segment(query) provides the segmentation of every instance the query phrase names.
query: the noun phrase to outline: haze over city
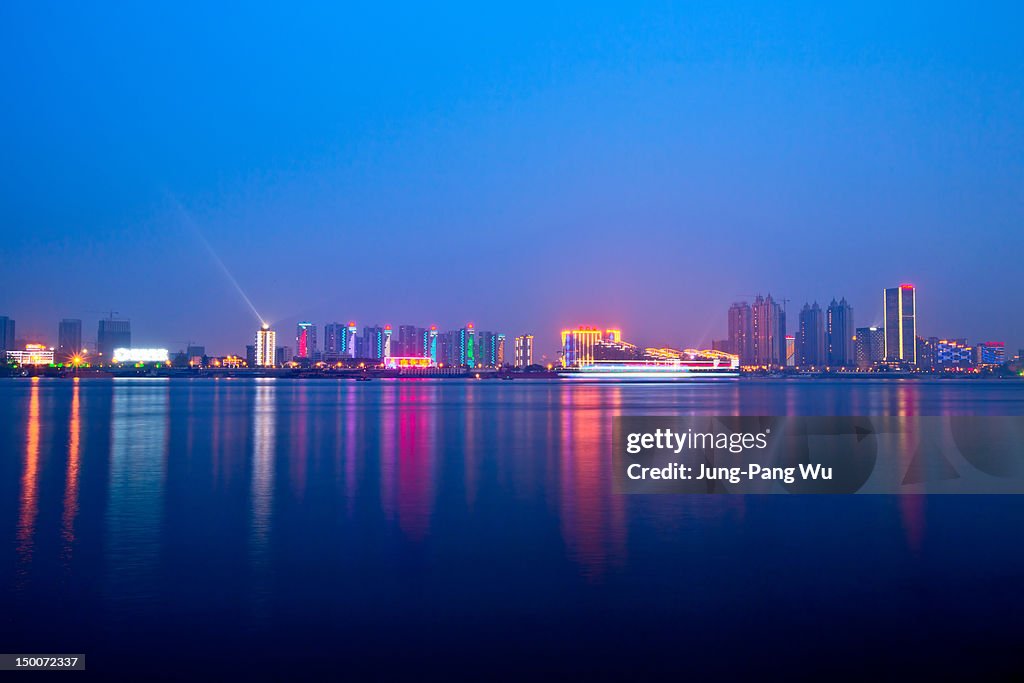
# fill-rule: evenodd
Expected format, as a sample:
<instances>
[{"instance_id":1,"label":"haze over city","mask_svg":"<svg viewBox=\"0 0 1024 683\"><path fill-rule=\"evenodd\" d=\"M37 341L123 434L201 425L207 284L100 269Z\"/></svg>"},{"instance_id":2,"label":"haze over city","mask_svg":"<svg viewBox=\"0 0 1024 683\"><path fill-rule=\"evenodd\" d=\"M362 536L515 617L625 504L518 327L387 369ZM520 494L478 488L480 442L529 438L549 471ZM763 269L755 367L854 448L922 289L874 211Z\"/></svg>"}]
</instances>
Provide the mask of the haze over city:
<instances>
[{"instance_id":1,"label":"haze over city","mask_svg":"<svg viewBox=\"0 0 1024 683\"><path fill-rule=\"evenodd\" d=\"M0 110L6 162L0 170L3 258L0 314L17 319L19 336L53 339L59 318L82 318L88 335L107 309L130 319L137 344L177 347L192 339L218 354L243 350L260 322L243 297L283 334L297 321L463 325L538 336L538 352L553 352L560 327L581 324L615 327L640 344L702 347L725 335L727 306L758 293L789 299L790 317L807 301L847 297L858 325L882 324L882 289L907 281L917 285L920 334L1004 340L1012 350L1024 346L1018 261L1023 247L1024 45L1014 37L1023 11L1013 4L966 9L875 4L825 13L814 3L780 9L749 2L724 10L657 3L620 9L581 7L264 9L241 16L229 9L71 6L0 7Z\"/></svg>"}]
</instances>

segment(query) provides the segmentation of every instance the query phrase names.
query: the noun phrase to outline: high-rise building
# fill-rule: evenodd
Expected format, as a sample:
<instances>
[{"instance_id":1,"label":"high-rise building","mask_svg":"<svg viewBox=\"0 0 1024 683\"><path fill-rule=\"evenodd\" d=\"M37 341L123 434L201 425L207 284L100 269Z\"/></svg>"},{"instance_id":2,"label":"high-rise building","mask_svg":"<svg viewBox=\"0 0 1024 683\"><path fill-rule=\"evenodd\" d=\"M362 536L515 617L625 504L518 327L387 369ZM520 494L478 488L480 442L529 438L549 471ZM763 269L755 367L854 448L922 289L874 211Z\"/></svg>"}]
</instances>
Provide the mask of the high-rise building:
<instances>
[{"instance_id":1,"label":"high-rise building","mask_svg":"<svg viewBox=\"0 0 1024 683\"><path fill-rule=\"evenodd\" d=\"M751 308L747 302L737 302L730 306L728 317L729 352L739 356L741 365L750 365L754 363L753 343L751 332Z\"/></svg>"},{"instance_id":2,"label":"high-rise building","mask_svg":"<svg viewBox=\"0 0 1024 683\"><path fill-rule=\"evenodd\" d=\"M917 364L916 349L916 290L912 284L902 284L898 287L884 289L883 304L885 327L885 361L909 364Z\"/></svg>"},{"instance_id":3,"label":"high-rise building","mask_svg":"<svg viewBox=\"0 0 1024 683\"><path fill-rule=\"evenodd\" d=\"M317 359L317 339L316 326L310 322L298 322L296 331L297 358L306 359L313 361Z\"/></svg>"},{"instance_id":4,"label":"high-rise building","mask_svg":"<svg viewBox=\"0 0 1024 683\"><path fill-rule=\"evenodd\" d=\"M425 331L424 336L424 343L423 356L430 359L436 365L438 362L438 333L436 325L431 325L430 329Z\"/></svg>"},{"instance_id":5,"label":"high-rise building","mask_svg":"<svg viewBox=\"0 0 1024 683\"><path fill-rule=\"evenodd\" d=\"M390 323L384 327L384 337L382 358L386 359L391 357L393 355L392 350L392 329Z\"/></svg>"},{"instance_id":6,"label":"high-rise building","mask_svg":"<svg viewBox=\"0 0 1024 683\"><path fill-rule=\"evenodd\" d=\"M826 318L825 343L826 349L826 363L830 366L842 367L855 365L855 352L854 348L855 332L853 310L844 297L838 302L833 298L827 309Z\"/></svg>"},{"instance_id":7,"label":"high-rise building","mask_svg":"<svg viewBox=\"0 0 1024 683\"><path fill-rule=\"evenodd\" d=\"M56 357L59 362L64 362L80 354L83 348L82 341L82 321L79 319L64 319L60 321L58 329L58 345L56 351Z\"/></svg>"},{"instance_id":8,"label":"high-rise building","mask_svg":"<svg viewBox=\"0 0 1024 683\"><path fill-rule=\"evenodd\" d=\"M477 366L475 342L475 332L473 324L468 322L466 326L458 331L458 343L459 365L469 368L473 368Z\"/></svg>"},{"instance_id":9,"label":"high-rise building","mask_svg":"<svg viewBox=\"0 0 1024 683\"><path fill-rule=\"evenodd\" d=\"M347 327L340 323L330 323L325 326L323 356L324 360L331 361L335 361L343 355L344 344L347 336Z\"/></svg>"},{"instance_id":10,"label":"high-rise building","mask_svg":"<svg viewBox=\"0 0 1024 683\"><path fill-rule=\"evenodd\" d=\"M796 354L796 365L803 367L809 367L822 366L826 364L826 351L823 314L819 305L816 302L812 304L805 303L800 312L798 320L799 324Z\"/></svg>"},{"instance_id":11,"label":"high-rise building","mask_svg":"<svg viewBox=\"0 0 1024 683\"><path fill-rule=\"evenodd\" d=\"M397 332L397 344L394 355L407 358L416 357L424 357L424 330L413 325L399 325Z\"/></svg>"},{"instance_id":12,"label":"high-rise building","mask_svg":"<svg viewBox=\"0 0 1024 683\"><path fill-rule=\"evenodd\" d=\"M855 355L856 366L861 369L868 369L876 363L884 360L885 356L884 343L884 329L877 327L856 328Z\"/></svg>"},{"instance_id":13,"label":"high-rise building","mask_svg":"<svg viewBox=\"0 0 1024 683\"><path fill-rule=\"evenodd\" d=\"M505 334L496 334L496 345L493 357L495 367L501 367L505 365Z\"/></svg>"},{"instance_id":14,"label":"high-rise building","mask_svg":"<svg viewBox=\"0 0 1024 683\"><path fill-rule=\"evenodd\" d=\"M362 342L359 352L359 357L375 360L382 360L385 356L385 328L378 326L364 328L362 336Z\"/></svg>"},{"instance_id":15,"label":"high-rise building","mask_svg":"<svg viewBox=\"0 0 1024 683\"><path fill-rule=\"evenodd\" d=\"M514 343L514 364L516 368L524 368L533 365L533 356L534 336L529 334L525 334L515 337Z\"/></svg>"},{"instance_id":16,"label":"high-rise building","mask_svg":"<svg viewBox=\"0 0 1024 683\"><path fill-rule=\"evenodd\" d=\"M770 295L766 297L757 296L754 303L751 307L751 337L753 344L753 365L769 367L785 365L785 333L786 329L785 312L779 304Z\"/></svg>"},{"instance_id":17,"label":"high-rise building","mask_svg":"<svg viewBox=\"0 0 1024 683\"><path fill-rule=\"evenodd\" d=\"M292 347L282 346L280 347L276 347L275 352L275 364L280 367L282 367L293 361Z\"/></svg>"},{"instance_id":18,"label":"high-rise building","mask_svg":"<svg viewBox=\"0 0 1024 683\"><path fill-rule=\"evenodd\" d=\"M345 336L342 336L340 350L342 355L351 358L357 357L358 337L358 329L354 321L350 321L347 327Z\"/></svg>"},{"instance_id":19,"label":"high-rise building","mask_svg":"<svg viewBox=\"0 0 1024 683\"><path fill-rule=\"evenodd\" d=\"M263 324L256 334L256 341L252 366L259 367L273 367L277 362L276 332L271 330L267 324Z\"/></svg>"},{"instance_id":20,"label":"high-rise building","mask_svg":"<svg viewBox=\"0 0 1024 683\"><path fill-rule=\"evenodd\" d=\"M3 352L16 350L15 327L15 321L7 316L0 316L0 360L3 360Z\"/></svg>"},{"instance_id":21,"label":"high-rise building","mask_svg":"<svg viewBox=\"0 0 1024 683\"><path fill-rule=\"evenodd\" d=\"M792 335L786 335L786 367L794 367L796 360L796 338ZM713 350L715 350L713 344Z\"/></svg>"},{"instance_id":22,"label":"high-rise building","mask_svg":"<svg viewBox=\"0 0 1024 683\"><path fill-rule=\"evenodd\" d=\"M131 335L130 320L117 320L110 318L99 320L97 338L97 351L101 357L101 362L110 362L114 355L114 350L118 348L131 348Z\"/></svg>"}]
</instances>

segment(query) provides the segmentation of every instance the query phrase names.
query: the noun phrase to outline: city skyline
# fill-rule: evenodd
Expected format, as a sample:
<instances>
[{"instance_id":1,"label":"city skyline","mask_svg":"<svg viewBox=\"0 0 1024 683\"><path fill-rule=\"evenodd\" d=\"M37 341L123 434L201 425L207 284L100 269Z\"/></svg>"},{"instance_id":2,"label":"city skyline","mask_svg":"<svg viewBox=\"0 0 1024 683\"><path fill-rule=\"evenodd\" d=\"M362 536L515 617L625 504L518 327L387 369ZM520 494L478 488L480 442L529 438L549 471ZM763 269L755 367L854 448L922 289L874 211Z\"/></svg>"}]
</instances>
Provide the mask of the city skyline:
<instances>
[{"instance_id":1,"label":"city skyline","mask_svg":"<svg viewBox=\"0 0 1024 683\"><path fill-rule=\"evenodd\" d=\"M0 307L29 333L50 335L54 319L94 319L100 309L114 308L133 321L143 343L201 338L210 349L236 349L257 317L283 330L302 320L418 321L448 328L472 319L485 328L537 334L537 351L555 347L559 327L578 323L625 327L646 344L707 344L722 335L720 307L749 293L789 298L788 319L798 315L793 303L845 296L863 326L883 323L877 285L910 281L929 294L921 303L934 333L1024 343L1016 257L1024 248L1019 196L1024 48L1012 32L1022 8L929 9L926 32L915 9L868 4L824 12L753 5L742 7L523 8L513 13L455 7L389 12L376 8L309 8L291 13L255 7L243 17L211 6L195 16L166 14L156 8L2 7L6 157L0 191L6 259L0 273ZM271 60L261 48L269 39L281 48ZM198 27L234 25L230 33Z\"/></svg>"}]
</instances>

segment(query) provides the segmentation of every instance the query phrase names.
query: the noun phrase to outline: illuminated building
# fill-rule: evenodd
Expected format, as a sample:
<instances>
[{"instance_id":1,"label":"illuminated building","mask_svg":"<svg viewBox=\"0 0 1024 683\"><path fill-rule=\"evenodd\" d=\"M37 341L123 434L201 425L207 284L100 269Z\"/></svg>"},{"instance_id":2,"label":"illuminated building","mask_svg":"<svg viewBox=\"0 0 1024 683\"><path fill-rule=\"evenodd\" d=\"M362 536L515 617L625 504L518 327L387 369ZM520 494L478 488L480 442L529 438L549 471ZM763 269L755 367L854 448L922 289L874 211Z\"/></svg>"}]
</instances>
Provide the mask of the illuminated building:
<instances>
[{"instance_id":1,"label":"illuminated building","mask_svg":"<svg viewBox=\"0 0 1024 683\"><path fill-rule=\"evenodd\" d=\"M794 367L796 358L795 350L796 346L796 338L792 335L786 335L786 367ZM720 350L722 349L716 349L713 342L713 350Z\"/></svg>"},{"instance_id":2,"label":"illuminated building","mask_svg":"<svg viewBox=\"0 0 1024 683\"><path fill-rule=\"evenodd\" d=\"M386 369L416 368L425 368L434 367L437 365L431 359L419 356L413 357L407 357L391 356L384 359Z\"/></svg>"},{"instance_id":3,"label":"illuminated building","mask_svg":"<svg viewBox=\"0 0 1024 683\"><path fill-rule=\"evenodd\" d=\"M964 338L958 339L944 339L932 340L935 344L935 350L936 364L940 367L964 367L973 365L974 361L974 351L972 347L968 346Z\"/></svg>"},{"instance_id":4,"label":"illuminated building","mask_svg":"<svg viewBox=\"0 0 1024 683\"><path fill-rule=\"evenodd\" d=\"M824 365L826 361L823 312L816 302L812 305L805 303L798 316L798 330L796 348L796 365L802 367L811 367Z\"/></svg>"},{"instance_id":5,"label":"illuminated building","mask_svg":"<svg viewBox=\"0 0 1024 683\"><path fill-rule=\"evenodd\" d=\"M505 334L496 334L496 344L494 356L494 363L495 367L502 367L505 363Z\"/></svg>"},{"instance_id":6,"label":"illuminated building","mask_svg":"<svg viewBox=\"0 0 1024 683\"><path fill-rule=\"evenodd\" d=\"M525 368L533 364L534 335L526 334L515 337L514 342L514 366L517 368Z\"/></svg>"},{"instance_id":7,"label":"illuminated building","mask_svg":"<svg viewBox=\"0 0 1024 683\"><path fill-rule=\"evenodd\" d=\"M331 361L336 360L344 354L343 350L347 334L347 327L340 323L330 323L325 326L323 356L325 360Z\"/></svg>"},{"instance_id":8,"label":"illuminated building","mask_svg":"<svg viewBox=\"0 0 1024 683\"><path fill-rule=\"evenodd\" d=\"M342 347L342 353L350 358L355 358L357 355L357 342L358 330L355 322L350 320L347 330L347 335L344 340Z\"/></svg>"},{"instance_id":9,"label":"illuminated building","mask_svg":"<svg viewBox=\"0 0 1024 683\"><path fill-rule=\"evenodd\" d=\"M115 348L131 348L131 335L130 320L117 320L110 318L99 321L97 339L97 352L102 356L102 360L107 361L112 358Z\"/></svg>"},{"instance_id":10,"label":"illuminated building","mask_svg":"<svg viewBox=\"0 0 1024 683\"><path fill-rule=\"evenodd\" d=\"M206 355L205 347L200 345L190 345L187 346L186 353L187 362L191 365L199 366L203 364L203 359Z\"/></svg>"},{"instance_id":11,"label":"illuminated building","mask_svg":"<svg viewBox=\"0 0 1024 683\"><path fill-rule=\"evenodd\" d=\"M981 342L975 348L975 358L976 364L984 366L1000 366L1006 363L1005 342Z\"/></svg>"},{"instance_id":12,"label":"illuminated building","mask_svg":"<svg viewBox=\"0 0 1024 683\"><path fill-rule=\"evenodd\" d=\"M563 367L578 367L593 364L595 357L595 345L603 339L603 333L598 328L581 326L576 329L562 330L561 335L561 359Z\"/></svg>"},{"instance_id":13,"label":"illuminated building","mask_svg":"<svg viewBox=\"0 0 1024 683\"><path fill-rule=\"evenodd\" d=\"M434 364L438 364L438 333L436 325L431 325L424 338L425 340L424 356L430 359Z\"/></svg>"},{"instance_id":14,"label":"illuminated building","mask_svg":"<svg viewBox=\"0 0 1024 683\"><path fill-rule=\"evenodd\" d=\"M31 343L26 345L24 350L6 350L7 363L15 363L22 366L35 366L50 365L54 363L54 350L49 348L42 344L37 344Z\"/></svg>"},{"instance_id":15,"label":"illuminated building","mask_svg":"<svg viewBox=\"0 0 1024 683\"><path fill-rule=\"evenodd\" d=\"M827 365L841 367L855 365L855 352L854 348L855 332L853 317L853 309L843 297L838 303L833 299L828 307L826 317L826 357Z\"/></svg>"},{"instance_id":16,"label":"illuminated building","mask_svg":"<svg viewBox=\"0 0 1024 683\"><path fill-rule=\"evenodd\" d=\"M15 321L6 316L0 316L0 352L5 352L11 350L15 350L16 343L15 338Z\"/></svg>"},{"instance_id":17,"label":"illuminated building","mask_svg":"<svg viewBox=\"0 0 1024 683\"><path fill-rule=\"evenodd\" d=\"M79 319L64 319L59 322L58 333L57 358L62 362L80 354L83 350L82 339L82 321Z\"/></svg>"},{"instance_id":18,"label":"illuminated building","mask_svg":"<svg viewBox=\"0 0 1024 683\"><path fill-rule=\"evenodd\" d=\"M397 343L393 351L397 356L404 357L427 357L426 349L427 341L426 330L412 325L400 325L398 328Z\"/></svg>"},{"instance_id":19,"label":"illuminated building","mask_svg":"<svg viewBox=\"0 0 1024 683\"><path fill-rule=\"evenodd\" d=\"M385 329L379 326L366 327L363 331L361 348L359 350L359 356L365 358L373 360L380 360L384 358L385 333Z\"/></svg>"},{"instance_id":20,"label":"illuminated building","mask_svg":"<svg viewBox=\"0 0 1024 683\"><path fill-rule=\"evenodd\" d=\"M296 357L302 359L315 360L317 352L317 341L316 326L310 322L299 322L297 325L296 337L297 351Z\"/></svg>"},{"instance_id":21,"label":"illuminated building","mask_svg":"<svg viewBox=\"0 0 1024 683\"><path fill-rule=\"evenodd\" d=\"M737 302L730 306L728 317L729 352L738 355L743 366L753 364L753 342L751 334L751 308L747 302Z\"/></svg>"},{"instance_id":22,"label":"illuminated building","mask_svg":"<svg viewBox=\"0 0 1024 683\"><path fill-rule=\"evenodd\" d=\"M885 357L884 346L884 329L877 327L856 328L855 359L857 367L863 369L870 368L873 364L883 361Z\"/></svg>"},{"instance_id":23,"label":"illuminated building","mask_svg":"<svg viewBox=\"0 0 1024 683\"><path fill-rule=\"evenodd\" d=\"M884 353L886 361L913 364L917 364L916 345L916 291L913 285L903 283L898 287L884 289L883 308L885 324L885 342Z\"/></svg>"},{"instance_id":24,"label":"illuminated building","mask_svg":"<svg viewBox=\"0 0 1024 683\"><path fill-rule=\"evenodd\" d=\"M767 297L757 296L754 303L751 307L751 335L753 350L753 364L766 367L779 366L783 365L785 361L785 332L786 328L785 313L782 308L769 294Z\"/></svg>"},{"instance_id":25,"label":"illuminated building","mask_svg":"<svg viewBox=\"0 0 1024 683\"><path fill-rule=\"evenodd\" d=\"M277 364L276 351L276 335L275 331L271 330L267 324L263 324L256 334L254 359L253 366L258 367L273 367Z\"/></svg>"},{"instance_id":26,"label":"illuminated building","mask_svg":"<svg viewBox=\"0 0 1024 683\"><path fill-rule=\"evenodd\" d=\"M475 333L473 323L467 323L467 326L458 331L458 341L459 365L470 368L474 368L476 364Z\"/></svg>"},{"instance_id":27,"label":"illuminated building","mask_svg":"<svg viewBox=\"0 0 1024 683\"><path fill-rule=\"evenodd\" d=\"M113 353L113 361L119 363L167 363L169 360L169 353L167 349L159 348L116 348Z\"/></svg>"},{"instance_id":28,"label":"illuminated building","mask_svg":"<svg viewBox=\"0 0 1024 683\"><path fill-rule=\"evenodd\" d=\"M390 325L385 325L384 332L384 338L382 354L382 358L389 358L392 354L392 330Z\"/></svg>"}]
</instances>

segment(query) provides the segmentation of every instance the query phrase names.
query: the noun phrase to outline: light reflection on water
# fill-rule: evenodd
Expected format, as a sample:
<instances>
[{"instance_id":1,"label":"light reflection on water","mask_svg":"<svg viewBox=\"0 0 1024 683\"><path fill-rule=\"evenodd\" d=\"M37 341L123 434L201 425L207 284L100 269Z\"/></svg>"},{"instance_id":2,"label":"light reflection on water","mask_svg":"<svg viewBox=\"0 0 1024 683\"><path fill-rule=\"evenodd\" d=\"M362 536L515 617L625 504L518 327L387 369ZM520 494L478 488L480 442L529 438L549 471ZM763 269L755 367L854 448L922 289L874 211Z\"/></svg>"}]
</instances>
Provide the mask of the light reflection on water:
<instances>
[{"instance_id":1,"label":"light reflection on water","mask_svg":"<svg viewBox=\"0 0 1024 683\"><path fill-rule=\"evenodd\" d=\"M927 567L959 580L956 558L930 565L929 538L962 531L961 545L982 537L978 527L932 524L957 503L907 496L891 499L628 496L612 494L609 449L613 416L620 414L1023 414L1024 388L1016 383L946 382L751 382L659 386L467 381L268 381L7 381L0 383L0 410L24 417L2 426L5 443L19 444L3 462L1 523L13 569L2 574L4 604L17 606L16 600L80 600L83 615L118 613L124 620L101 621L107 632L124 635L129 623L151 634L209 612L211 631L246 627L271 638L301 637L296 615L325 614L325 632L430 623L442 634L466 615L538 613L555 621L586 612L597 625L605 612L587 612L597 599L603 610L660 612L664 607L637 586L672 597L668 604L689 604L674 587L690 578L714 592L741 567L756 566L767 575L785 577L794 555L852 573L833 580L853 591L865 580L863 562L841 538L863 539L884 568L877 581L912 581ZM998 562L1024 571L1024 561L1016 551ZM1002 519L1021 519L1015 508L993 510ZM70 577L65 594L55 589L58 575ZM906 443L908 459L918 444Z\"/></svg>"}]
</instances>

